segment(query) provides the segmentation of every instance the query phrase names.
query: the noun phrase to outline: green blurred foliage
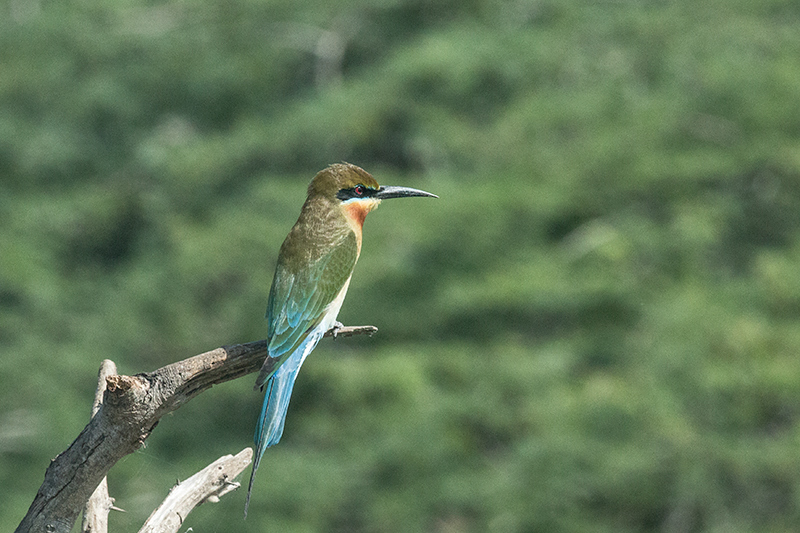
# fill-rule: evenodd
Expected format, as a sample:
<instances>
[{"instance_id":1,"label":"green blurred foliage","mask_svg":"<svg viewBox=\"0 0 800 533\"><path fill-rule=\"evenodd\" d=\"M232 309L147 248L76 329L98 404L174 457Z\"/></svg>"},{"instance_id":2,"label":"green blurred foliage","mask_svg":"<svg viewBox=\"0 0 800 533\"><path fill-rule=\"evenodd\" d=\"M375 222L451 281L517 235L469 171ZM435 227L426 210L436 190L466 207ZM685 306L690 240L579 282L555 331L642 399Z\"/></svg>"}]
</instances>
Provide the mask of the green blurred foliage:
<instances>
[{"instance_id":1,"label":"green blurred foliage","mask_svg":"<svg viewBox=\"0 0 800 533\"><path fill-rule=\"evenodd\" d=\"M215 347L264 337L263 312L278 248L299 210L309 178L327 163L345 160L364 166L382 183L416 186L438 193L441 199L388 202L367 222L364 250L340 320L380 326L377 336L321 343L298 379L283 441L263 458L248 520L242 521L243 491L195 510L184 527L212 531L782 532L795 530L800 517L800 121L800 8L787 0L682 1L414 0L289 1L14 0L0 7L0 478L0 530L15 528L34 496L50 459L67 446L87 422L100 360L111 357L125 374L146 371ZM172 486L220 456L248 447L261 400L247 378L211 389L162 421L145 448L120 462L109 474L110 492L127 512L111 514L113 531L135 531Z\"/></svg>"}]
</instances>

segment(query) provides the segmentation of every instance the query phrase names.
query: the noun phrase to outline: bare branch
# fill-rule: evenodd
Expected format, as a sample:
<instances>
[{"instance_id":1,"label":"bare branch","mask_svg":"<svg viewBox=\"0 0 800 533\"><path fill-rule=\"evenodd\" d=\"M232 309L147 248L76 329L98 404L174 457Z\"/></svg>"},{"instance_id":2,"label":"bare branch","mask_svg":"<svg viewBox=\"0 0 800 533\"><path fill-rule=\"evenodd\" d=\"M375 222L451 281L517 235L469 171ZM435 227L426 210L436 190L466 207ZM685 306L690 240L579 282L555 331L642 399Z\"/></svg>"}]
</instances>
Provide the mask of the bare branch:
<instances>
[{"instance_id":1,"label":"bare branch","mask_svg":"<svg viewBox=\"0 0 800 533\"><path fill-rule=\"evenodd\" d=\"M162 504L154 511L145 523L139 533L170 533L177 532L189 513L197 506L207 501L217 503L220 497L229 492L238 488L241 484L231 481L240 474L252 460L253 450L248 447L235 456L229 455L224 456L183 482L176 484Z\"/></svg>"},{"instance_id":2,"label":"bare branch","mask_svg":"<svg viewBox=\"0 0 800 533\"><path fill-rule=\"evenodd\" d=\"M259 370L267 353L267 340L261 340L250 343L226 346L165 366L153 372L134 376L110 375L105 379L106 387L102 404L95 415L67 450L58 455L47 468L44 481L16 532L69 533L82 508L114 464L124 456L137 450L157 425L161 417L177 409L192 398L216 384L225 382ZM361 327L352 329L354 334L374 332L375 328Z\"/></svg>"},{"instance_id":3,"label":"bare branch","mask_svg":"<svg viewBox=\"0 0 800 533\"><path fill-rule=\"evenodd\" d=\"M338 328L334 327L327 331L324 335L324 337L332 337L336 338L341 337L348 337L365 334L371 336L378 331L378 327L366 325L368 326L352 326L354 327L343 326Z\"/></svg>"},{"instance_id":4,"label":"bare branch","mask_svg":"<svg viewBox=\"0 0 800 533\"><path fill-rule=\"evenodd\" d=\"M107 481L105 476L85 505L81 529L83 533L106 533L108 529L108 513L114 502L113 498L109 497ZM102 406L104 393L106 389L106 380L109 376L116 375L117 371L115 363L107 359L101 363L98 375L98 383L91 414L93 418Z\"/></svg>"}]
</instances>

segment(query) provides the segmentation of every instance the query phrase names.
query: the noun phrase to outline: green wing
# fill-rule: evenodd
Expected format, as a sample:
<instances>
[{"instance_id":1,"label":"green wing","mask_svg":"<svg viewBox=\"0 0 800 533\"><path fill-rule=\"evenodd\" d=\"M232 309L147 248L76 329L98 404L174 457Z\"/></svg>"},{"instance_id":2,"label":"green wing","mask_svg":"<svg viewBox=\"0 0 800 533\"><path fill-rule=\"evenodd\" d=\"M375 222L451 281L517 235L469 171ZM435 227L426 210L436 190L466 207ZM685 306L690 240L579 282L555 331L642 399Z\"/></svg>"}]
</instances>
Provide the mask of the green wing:
<instances>
[{"instance_id":1,"label":"green wing","mask_svg":"<svg viewBox=\"0 0 800 533\"><path fill-rule=\"evenodd\" d=\"M268 322L269 355L256 382L257 386L261 386L274 372L300 345L312 330L320 324L325 316L326 309L339 293L351 274L357 259L358 251L355 233L349 232L339 244L331 247L331 251L315 260L307 262L298 268L292 268L291 262L279 260L270 292L266 315Z\"/></svg>"}]
</instances>

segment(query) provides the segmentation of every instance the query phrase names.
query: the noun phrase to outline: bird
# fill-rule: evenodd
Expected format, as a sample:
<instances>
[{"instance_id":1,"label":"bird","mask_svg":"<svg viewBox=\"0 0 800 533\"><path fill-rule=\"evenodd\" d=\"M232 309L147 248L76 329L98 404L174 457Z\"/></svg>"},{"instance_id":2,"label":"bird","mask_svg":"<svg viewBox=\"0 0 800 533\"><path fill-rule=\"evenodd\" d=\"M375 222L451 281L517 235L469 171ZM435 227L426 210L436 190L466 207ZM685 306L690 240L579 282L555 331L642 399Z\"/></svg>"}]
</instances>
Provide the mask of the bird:
<instances>
[{"instance_id":1,"label":"bird","mask_svg":"<svg viewBox=\"0 0 800 533\"><path fill-rule=\"evenodd\" d=\"M331 164L316 174L308 186L307 195L298 219L281 246L267 304L266 317L268 325L268 354L261 368L254 387L265 394L254 437L256 450L246 497L244 514L246 518L256 472L266 449L278 443L282 435L291 393L301 365L327 331L333 329L334 335L342 326L337 317L350 284L353 271L360 254L362 242L362 229L366 215L386 199L410 197L439 197L434 194L413 188L394 186L380 186L373 176L358 166L348 163Z\"/></svg>"}]
</instances>

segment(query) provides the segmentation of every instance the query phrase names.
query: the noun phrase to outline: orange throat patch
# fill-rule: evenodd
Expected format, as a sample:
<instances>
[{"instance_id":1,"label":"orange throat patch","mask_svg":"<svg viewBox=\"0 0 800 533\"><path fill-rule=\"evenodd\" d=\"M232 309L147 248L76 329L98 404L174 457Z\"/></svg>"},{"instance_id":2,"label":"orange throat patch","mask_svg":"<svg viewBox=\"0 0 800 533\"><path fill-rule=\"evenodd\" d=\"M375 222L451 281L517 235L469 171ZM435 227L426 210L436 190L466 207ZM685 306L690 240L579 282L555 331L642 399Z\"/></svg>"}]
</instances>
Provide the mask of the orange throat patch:
<instances>
[{"instance_id":1,"label":"orange throat patch","mask_svg":"<svg viewBox=\"0 0 800 533\"><path fill-rule=\"evenodd\" d=\"M381 200L369 199L360 200L352 201L343 205L344 210L348 221L356 232L360 233L367 214L378 206Z\"/></svg>"}]
</instances>

